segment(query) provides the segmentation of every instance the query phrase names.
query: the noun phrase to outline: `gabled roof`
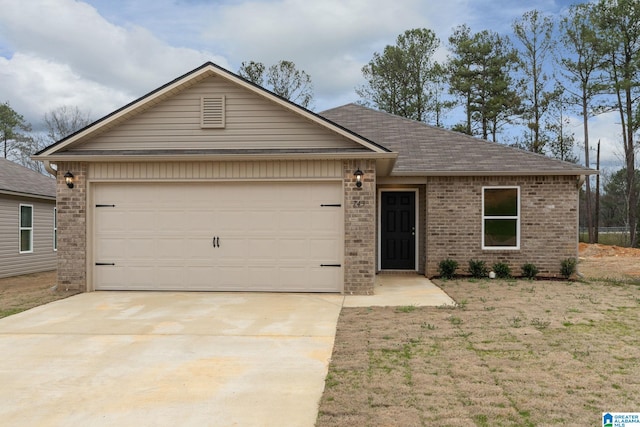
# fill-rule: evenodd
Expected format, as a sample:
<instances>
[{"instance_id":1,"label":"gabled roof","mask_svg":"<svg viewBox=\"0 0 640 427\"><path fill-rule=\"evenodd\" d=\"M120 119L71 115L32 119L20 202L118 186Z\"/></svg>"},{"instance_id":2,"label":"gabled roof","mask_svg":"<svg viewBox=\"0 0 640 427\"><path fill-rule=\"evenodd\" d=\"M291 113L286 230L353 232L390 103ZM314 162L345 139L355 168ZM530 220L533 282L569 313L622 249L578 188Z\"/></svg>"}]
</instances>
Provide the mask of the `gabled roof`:
<instances>
[{"instance_id":1,"label":"gabled roof","mask_svg":"<svg viewBox=\"0 0 640 427\"><path fill-rule=\"evenodd\" d=\"M396 155L386 148L330 121L255 84L211 62L207 62L201 66L185 74L132 102L71 135L51 145L36 153L33 157L38 160L51 161L66 160L79 154L67 150L101 134L113 128L163 101L212 76L219 76L243 87L279 105L284 108L358 144L364 149L360 152L350 154L354 157L359 156L386 159L391 162ZM170 159L208 156L213 157L235 158L240 155L250 154L265 156L278 156L282 159L282 153L266 151L262 153L255 153L221 152L201 150L197 152L191 152L180 150L177 146L175 150L169 153L157 151L144 153L122 152L110 152L111 156L122 158L127 156L139 159L155 155L155 159L169 160ZM110 153L92 153L104 159Z\"/></svg>"},{"instance_id":2,"label":"gabled roof","mask_svg":"<svg viewBox=\"0 0 640 427\"><path fill-rule=\"evenodd\" d=\"M56 180L46 176L5 159L0 158L0 194L50 199L55 201L56 195Z\"/></svg>"},{"instance_id":3,"label":"gabled roof","mask_svg":"<svg viewBox=\"0 0 640 427\"><path fill-rule=\"evenodd\" d=\"M330 120L398 153L398 157L392 172L391 176L424 176L449 175L453 176L494 175L581 175L596 174L597 171L537 154L447 130L354 104L349 104L319 113Z\"/></svg>"}]
</instances>

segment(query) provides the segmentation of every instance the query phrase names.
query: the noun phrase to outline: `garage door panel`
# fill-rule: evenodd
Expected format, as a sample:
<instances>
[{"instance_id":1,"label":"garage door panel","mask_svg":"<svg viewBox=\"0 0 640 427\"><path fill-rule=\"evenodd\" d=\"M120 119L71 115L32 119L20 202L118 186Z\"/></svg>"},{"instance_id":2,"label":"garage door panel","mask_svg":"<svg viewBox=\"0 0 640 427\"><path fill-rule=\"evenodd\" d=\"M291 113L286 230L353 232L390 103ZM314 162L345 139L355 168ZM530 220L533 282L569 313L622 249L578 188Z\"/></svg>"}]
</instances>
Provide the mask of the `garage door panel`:
<instances>
[{"instance_id":1,"label":"garage door panel","mask_svg":"<svg viewBox=\"0 0 640 427\"><path fill-rule=\"evenodd\" d=\"M309 255L309 245L308 239L300 237L298 238L282 238L277 240L277 254L281 259L290 260L301 260L308 259Z\"/></svg>"},{"instance_id":2,"label":"garage door panel","mask_svg":"<svg viewBox=\"0 0 640 427\"><path fill-rule=\"evenodd\" d=\"M279 279L282 287L288 290L295 290L302 291L307 290L312 291L308 286L307 275L307 267L283 267L279 269Z\"/></svg>"},{"instance_id":3,"label":"garage door panel","mask_svg":"<svg viewBox=\"0 0 640 427\"><path fill-rule=\"evenodd\" d=\"M321 289L326 288L323 290L327 291L326 287L328 283L332 283L338 280L341 280L342 272L342 268L330 267L319 267L313 267L309 269L309 274L307 274L308 282L308 287L311 289Z\"/></svg>"},{"instance_id":4,"label":"garage door panel","mask_svg":"<svg viewBox=\"0 0 640 427\"><path fill-rule=\"evenodd\" d=\"M248 227L250 217L248 213L241 210L220 209L216 211L215 215L212 215L207 221L212 223L213 227L221 232L233 233L236 232L244 232Z\"/></svg>"},{"instance_id":5,"label":"garage door panel","mask_svg":"<svg viewBox=\"0 0 640 427\"><path fill-rule=\"evenodd\" d=\"M152 235L147 237L140 237L136 239L122 239L126 242L125 249L126 256L129 262L142 260L147 261L156 259L162 252L162 247L165 243L164 240L160 246Z\"/></svg>"},{"instance_id":6,"label":"garage door panel","mask_svg":"<svg viewBox=\"0 0 640 427\"><path fill-rule=\"evenodd\" d=\"M309 245L311 252L310 257L317 259L324 260L325 262L329 262L336 263L340 261L334 256L340 248L338 247L339 243L336 242L335 239L325 238L317 238L309 240Z\"/></svg>"},{"instance_id":7,"label":"garage door panel","mask_svg":"<svg viewBox=\"0 0 640 427\"><path fill-rule=\"evenodd\" d=\"M180 290L182 282L184 283L185 272L187 269L181 266L168 264L166 264L159 266L157 265L151 268L154 273L150 273L150 277L153 277L153 282L150 283L146 275L138 275L142 289L146 289L153 288L163 290L174 290L176 289Z\"/></svg>"},{"instance_id":8,"label":"garage door panel","mask_svg":"<svg viewBox=\"0 0 640 427\"><path fill-rule=\"evenodd\" d=\"M304 210L297 210L292 210L281 212L277 219L278 223L280 229L292 233L292 232L297 233L301 231L305 231L309 229L309 212Z\"/></svg>"},{"instance_id":9,"label":"garage door panel","mask_svg":"<svg viewBox=\"0 0 640 427\"><path fill-rule=\"evenodd\" d=\"M127 223L127 216L125 212L121 211L116 211L112 208L95 208L95 228L97 233L124 231Z\"/></svg>"},{"instance_id":10,"label":"garage door panel","mask_svg":"<svg viewBox=\"0 0 640 427\"><path fill-rule=\"evenodd\" d=\"M181 260L186 257L190 257L194 255L194 241L192 240L187 241L184 237L180 236L157 236L152 239L144 239L145 243L145 247L141 250L146 250L150 253L152 253L154 258L158 260ZM132 245L132 258L138 255Z\"/></svg>"},{"instance_id":11,"label":"garage door panel","mask_svg":"<svg viewBox=\"0 0 640 427\"><path fill-rule=\"evenodd\" d=\"M233 291L304 291L337 292L342 291L343 267L320 269L322 263L341 265L343 244L342 224L342 207L321 208L320 204L341 204L342 187L340 182L291 183L241 183L125 183L102 183L94 185L96 204L116 205L112 208L96 208L94 214L95 250L96 262L115 262L115 266L96 266L94 277L96 289L216 290Z\"/></svg>"},{"instance_id":12,"label":"garage door panel","mask_svg":"<svg viewBox=\"0 0 640 427\"><path fill-rule=\"evenodd\" d=\"M122 253L124 249L123 240L117 236L112 237L104 238L99 246L96 251L96 262L104 262L122 257Z\"/></svg>"},{"instance_id":13,"label":"garage door panel","mask_svg":"<svg viewBox=\"0 0 640 427\"><path fill-rule=\"evenodd\" d=\"M264 232L267 231L272 234L274 225L279 224L281 215L277 210L273 209L267 210L263 208L261 209L256 209L246 213L247 221L246 226L246 230L253 232Z\"/></svg>"},{"instance_id":14,"label":"garage door panel","mask_svg":"<svg viewBox=\"0 0 640 427\"><path fill-rule=\"evenodd\" d=\"M249 258L253 261L261 260L266 261L264 260L271 261L277 257L277 251L275 247L273 238L269 236L270 237L255 238L251 239L248 251Z\"/></svg>"},{"instance_id":15,"label":"garage door panel","mask_svg":"<svg viewBox=\"0 0 640 427\"><path fill-rule=\"evenodd\" d=\"M191 220L191 213L186 212L182 209L178 209L156 208L159 209L167 209L162 211L147 209L141 213L134 219L138 223L130 228L130 231L148 231L161 233L182 232L186 230Z\"/></svg>"},{"instance_id":16,"label":"garage door panel","mask_svg":"<svg viewBox=\"0 0 640 427\"><path fill-rule=\"evenodd\" d=\"M309 230L314 231L324 231L331 232L334 236L336 233L335 225L341 218L341 212L342 212L340 208L334 208L330 211L327 207L327 210L316 212L311 212L307 220L307 226Z\"/></svg>"}]
</instances>

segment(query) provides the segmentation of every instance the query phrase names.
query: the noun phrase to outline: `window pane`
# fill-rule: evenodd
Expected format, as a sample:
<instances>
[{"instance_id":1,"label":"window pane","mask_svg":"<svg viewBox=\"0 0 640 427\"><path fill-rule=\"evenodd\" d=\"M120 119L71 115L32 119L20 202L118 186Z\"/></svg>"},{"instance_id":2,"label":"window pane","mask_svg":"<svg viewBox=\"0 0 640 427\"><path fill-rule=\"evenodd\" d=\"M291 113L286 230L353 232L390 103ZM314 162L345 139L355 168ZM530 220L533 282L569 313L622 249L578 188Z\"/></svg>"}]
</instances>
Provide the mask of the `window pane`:
<instances>
[{"instance_id":1,"label":"window pane","mask_svg":"<svg viewBox=\"0 0 640 427\"><path fill-rule=\"evenodd\" d=\"M505 189L485 189L484 194L484 211L485 216L518 216L517 207L517 196L518 192L516 188L507 188Z\"/></svg>"},{"instance_id":2,"label":"window pane","mask_svg":"<svg viewBox=\"0 0 640 427\"><path fill-rule=\"evenodd\" d=\"M21 227L25 227L29 228L32 227L32 207L30 206L21 206L20 209L20 216Z\"/></svg>"},{"instance_id":3,"label":"window pane","mask_svg":"<svg viewBox=\"0 0 640 427\"><path fill-rule=\"evenodd\" d=\"M516 247L517 243L516 233L517 229L517 219L507 219L503 220L499 219L485 219L485 240L484 242L486 247L493 246Z\"/></svg>"},{"instance_id":4,"label":"window pane","mask_svg":"<svg viewBox=\"0 0 640 427\"><path fill-rule=\"evenodd\" d=\"M21 230L20 233L20 251L23 252L27 252L32 250L31 245L31 230Z\"/></svg>"}]
</instances>

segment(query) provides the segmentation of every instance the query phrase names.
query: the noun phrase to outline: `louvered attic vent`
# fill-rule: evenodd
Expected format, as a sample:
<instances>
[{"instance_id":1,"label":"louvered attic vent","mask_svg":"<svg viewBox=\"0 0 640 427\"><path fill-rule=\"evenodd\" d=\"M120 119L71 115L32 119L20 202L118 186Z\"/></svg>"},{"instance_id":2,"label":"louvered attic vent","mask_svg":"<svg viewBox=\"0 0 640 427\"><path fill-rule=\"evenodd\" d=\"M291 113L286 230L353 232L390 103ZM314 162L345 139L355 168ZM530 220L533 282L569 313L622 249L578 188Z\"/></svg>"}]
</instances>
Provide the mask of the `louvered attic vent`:
<instances>
[{"instance_id":1,"label":"louvered attic vent","mask_svg":"<svg viewBox=\"0 0 640 427\"><path fill-rule=\"evenodd\" d=\"M218 97L203 97L202 100L201 110L202 114L201 119L201 128L225 128L225 96L220 96Z\"/></svg>"}]
</instances>

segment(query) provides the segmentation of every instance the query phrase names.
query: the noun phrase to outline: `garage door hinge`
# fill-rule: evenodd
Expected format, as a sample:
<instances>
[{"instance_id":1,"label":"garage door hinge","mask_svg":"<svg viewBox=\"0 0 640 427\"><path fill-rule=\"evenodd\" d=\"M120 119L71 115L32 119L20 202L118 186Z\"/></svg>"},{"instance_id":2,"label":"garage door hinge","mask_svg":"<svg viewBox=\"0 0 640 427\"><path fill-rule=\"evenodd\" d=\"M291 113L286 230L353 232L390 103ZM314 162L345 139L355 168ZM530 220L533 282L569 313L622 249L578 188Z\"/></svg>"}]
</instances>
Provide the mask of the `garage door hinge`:
<instances>
[{"instance_id":1,"label":"garage door hinge","mask_svg":"<svg viewBox=\"0 0 640 427\"><path fill-rule=\"evenodd\" d=\"M341 207L341 204L322 204L319 206L324 207Z\"/></svg>"},{"instance_id":2,"label":"garage door hinge","mask_svg":"<svg viewBox=\"0 0 640 427\"><path fill-rule=\"evenodd\" d=\"M101 207L115 207L115 205L113 204L97 204L94 206L98 208Z\"/></svg>"},{"instance_id":3,"label":"garage door hinge","mask_svg":"<svg viewBox=\"0 0 640 427\"><path fill-rule=\"evenodd\" d=\"M115 263L106 263L96 262L95 265L98 266L115 266Z\"/></svg>"},{"instance_id":4,"label":"garage door hinge","mask_svg":"<svg viewBox=\"0 0 640 427\"><path fill-rule=\"evenodd\" d=\"M319 266L324 267L341 267L341 264L322 264Z\"/></svg>"}]
</instances>

